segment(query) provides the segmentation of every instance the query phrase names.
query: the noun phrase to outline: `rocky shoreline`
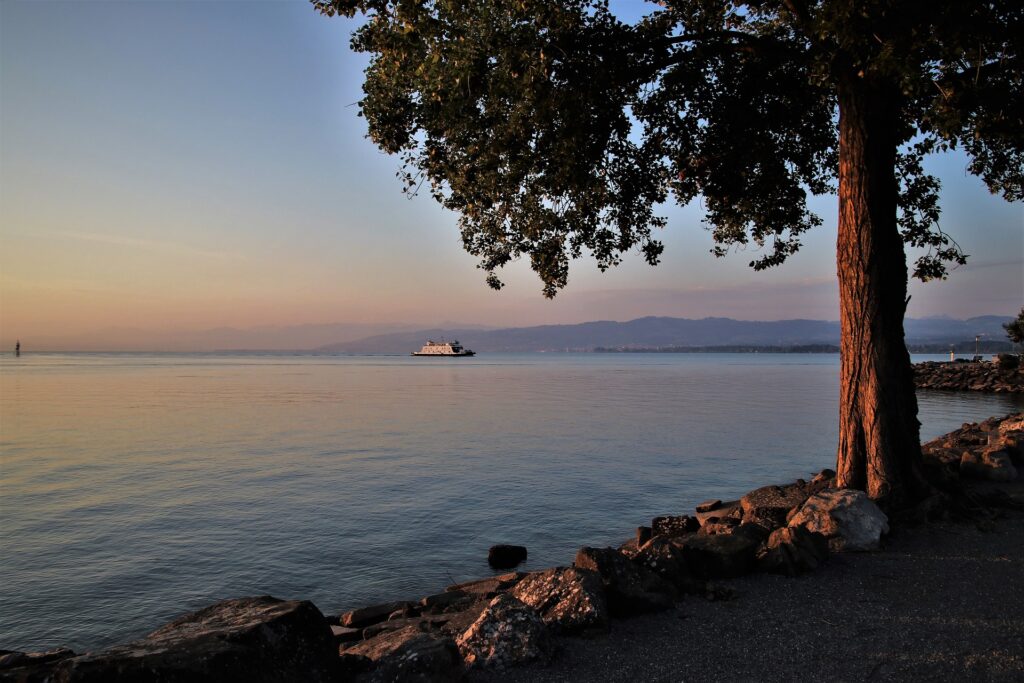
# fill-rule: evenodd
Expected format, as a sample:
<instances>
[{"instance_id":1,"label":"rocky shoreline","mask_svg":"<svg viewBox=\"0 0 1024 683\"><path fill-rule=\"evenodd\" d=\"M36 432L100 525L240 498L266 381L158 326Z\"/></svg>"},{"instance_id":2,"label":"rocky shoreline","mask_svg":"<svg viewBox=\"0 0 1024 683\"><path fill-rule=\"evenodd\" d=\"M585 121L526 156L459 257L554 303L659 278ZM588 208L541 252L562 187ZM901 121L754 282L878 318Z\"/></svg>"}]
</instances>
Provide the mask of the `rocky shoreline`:
<instances>
[{"instance_id":1,"label":"rocky shoreline","mask_svg":"<svg viewBox=\"0 0 1024 683\"><path fill-rule=\"evenodd\" d=\"M597 637L613 648L617 631L697 603L705 611L736 596L731 582L760 575L794 577L831 564L852 552L879 551L893 524L901 528L933 518L959 514L957 505L923 506L913 515L890 521L862 492L834 488L834 473L826 469L809 480L755 489L736 501L707 500L689 514L658 517L618 548L581 548L571 565L532 572L512 572L454 585L423 599L368 606L336 616L325 616L309 601L285 601L267 596L227 600L179 618L139 640L98 653L77 654L65 649L38 653L0 652L0 681L442 681L495 676L519 666L558 663L558 652L579 650L574 643ZM923 446L927 466L953 490L972 479L978 488L967 497L985 508L1024 509L1024 495L1017 489L1010 493L992 487L1017 480L1024 465L1024 412L965 426ZM1023 651L1009 670L1024 674Z\"/></svg>"},{"instance_id":2,"label":"rocky shoreline","mask_svg":"<svg viewBox=\"0 0 1024 683\"><path fill-rule=\"evenodd\" d=\"M915 383L918 389L925 389L951 391L977 391L1001 393L1024 393L1024 367L1021 367L1018 357L1012 354L999 354L996 360L936 362L930 361L913 365Z\"/></svg>"}]
</instances>

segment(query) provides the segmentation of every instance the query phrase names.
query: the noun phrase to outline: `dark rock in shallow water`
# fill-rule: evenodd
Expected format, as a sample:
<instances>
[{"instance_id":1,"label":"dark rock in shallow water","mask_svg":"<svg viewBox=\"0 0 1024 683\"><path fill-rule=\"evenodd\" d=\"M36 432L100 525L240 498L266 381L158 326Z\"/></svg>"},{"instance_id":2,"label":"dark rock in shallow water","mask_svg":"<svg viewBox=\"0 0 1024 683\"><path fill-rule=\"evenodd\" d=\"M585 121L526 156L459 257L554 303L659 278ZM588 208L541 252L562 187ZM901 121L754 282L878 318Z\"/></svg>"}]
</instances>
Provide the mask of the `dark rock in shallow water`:
<instances>
[{"instance_id":1,"label":"dark rock in shallow water","mask_svg":"<svg viewBox=\"0 0 1024 683\"><path fill-rule=\"evenodd\" d=\"M227 600L174 620L143 639L99 653L86 654L32 667L4 671L1 680L97 683L121 683L147 681L182 683L197 681L220 682L335 681L337 677L338 653L329 625L316 607L308 601L284 601L264 596Z\"/></svg>"},{"instance_id":2,"label":"dark rock in shallow water","mask_svg":"<svg viewBox=\"0 0 1024 683\"><path fill-rule=\"evenodd\" d=\"M524 546L502 544L493 546L489 549L488 556L488 563L493 567L500 569L509 569L518 565L527 559L527 550Z\"/></svg>"},{"instance_id":3,"label":"dark rock in shallow water","mask_svg":"<svg viewBox=\"0 0 1024 683\"><path fill-rule=\"evenodd\" d=\"M563 633L573 633L590 630L605 630L608 624L608 611L603 584L600 575L591 570L559 567L529 575L516 585L511 594L538 612L545 624Z\"/></svg>"},{"instance_id":4,"label":"dark rock in shallow water","mask_svg":"<svg viewBox=\"0 0 1024 683\"><path fill-rule=\"evenodd\" d=\"M596 572L600 575L605 587L608 608L612 617L626 617L645 613L661 611L670 608L677 594L674 587L659 576L636 564L613 548L596 548L584 547L577 553L574 563L576 567Z\"/></svg>"}]
</instances>

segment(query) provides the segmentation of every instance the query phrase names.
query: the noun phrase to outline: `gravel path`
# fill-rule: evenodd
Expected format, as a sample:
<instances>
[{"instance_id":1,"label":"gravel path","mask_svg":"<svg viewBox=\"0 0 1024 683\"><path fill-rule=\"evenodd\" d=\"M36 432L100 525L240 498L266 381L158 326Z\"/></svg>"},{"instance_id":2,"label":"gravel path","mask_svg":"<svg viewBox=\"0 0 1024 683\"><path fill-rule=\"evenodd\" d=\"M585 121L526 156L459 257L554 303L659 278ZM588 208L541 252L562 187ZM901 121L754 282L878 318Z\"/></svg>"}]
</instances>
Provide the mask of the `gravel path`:
<instances>
[{"instance_id":1,"label":"gravel path","mask_svg":"<svg viewBox=\"0 0 1024 683\"><path fill-rule=\"evenodd\" d=\"M523 682L550 681L855 681L867 680L1024 681L1024 512L1008 512L992 524L942 523L907 529L891 537L884 552L833 556L818 572L798 578L758 575L721 583L735 589L736 598L719 603L688 596L674 611L614 623L609 634L592 639L563 639L559 654L550 666L531 666L500 673L475 673L470 680ZM1002 487L1024 501L1024 482Z\"/></svg>"}]
</instances>

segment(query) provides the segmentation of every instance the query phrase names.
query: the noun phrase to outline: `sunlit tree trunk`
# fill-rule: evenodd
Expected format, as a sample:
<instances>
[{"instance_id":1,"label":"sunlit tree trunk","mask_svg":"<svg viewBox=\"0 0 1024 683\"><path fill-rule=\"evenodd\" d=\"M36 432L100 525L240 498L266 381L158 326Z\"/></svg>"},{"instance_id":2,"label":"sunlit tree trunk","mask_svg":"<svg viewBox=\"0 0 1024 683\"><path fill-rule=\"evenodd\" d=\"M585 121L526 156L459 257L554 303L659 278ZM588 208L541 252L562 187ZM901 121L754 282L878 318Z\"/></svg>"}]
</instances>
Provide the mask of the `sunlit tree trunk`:
<instances>
[{"instance_id":1,"label":"sunlit tree trunk","mask_svg":"<svg viewBox=\"0 0 1024 683\"><path fill-rule=\"evenodd\" d=\"M839 214L837 259L840 296L841 350L840 430L837 461L838 485L861 489L882 505L892 510L910 505L925 492L920 473L921 454L916 396L909 354L905 346L903 324L907 300L907 266L902 240L897 227L897 186L895 176L897 111L895 94L871 85L861 76L850 76L839 84L840 123Z\"/></svg>"}]
</instances>

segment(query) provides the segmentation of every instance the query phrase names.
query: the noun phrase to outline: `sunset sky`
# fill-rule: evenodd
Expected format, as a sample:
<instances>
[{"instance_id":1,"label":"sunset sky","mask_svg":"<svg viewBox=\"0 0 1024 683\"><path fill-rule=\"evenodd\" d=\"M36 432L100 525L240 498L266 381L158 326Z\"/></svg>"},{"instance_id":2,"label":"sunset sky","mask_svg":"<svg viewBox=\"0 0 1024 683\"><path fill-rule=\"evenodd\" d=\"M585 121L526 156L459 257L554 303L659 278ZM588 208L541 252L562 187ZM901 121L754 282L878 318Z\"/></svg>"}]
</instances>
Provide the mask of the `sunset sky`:
<instances>
[{"instance_id":1,"label":"sunset sky","mask_svg":"<svg viewBox=\"0 0 1024 683\"><path fill-rule=\"evenodd\" d=\"M5 351L15 338L73 341L114 327L159 330L325 323L374 323L519 325L661 315L755 319L838 318L834 256L836 198L824 196L813 204L826 224L806 237L804 249L782 268L758 274L747 268L748 252L717 260L710 255L711 237L700 225L700 207L667 207L666 256L658 268L647 267L638 256L603 275L587 259L575 264L568 289L553 302L542 299L538 280L523 263L506 270L504 291L492 292L459 242L455 219L426 196L410 200L401 195L397 160L381 154L365 137L365 123L356 115L365 58L348 50L353 21L319 17L306 2L5 2L0 5L0 338ZM945 282L911 286L910 316L1013 314L1024 302L1024 209L989 195L981 182L965 173L965 157L953 154L933 159L930 169L943 179L943 227L972 257Z\"/></svg>"}]
</instances>

